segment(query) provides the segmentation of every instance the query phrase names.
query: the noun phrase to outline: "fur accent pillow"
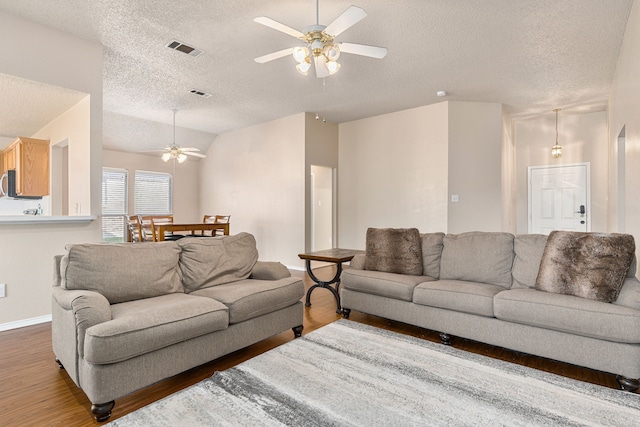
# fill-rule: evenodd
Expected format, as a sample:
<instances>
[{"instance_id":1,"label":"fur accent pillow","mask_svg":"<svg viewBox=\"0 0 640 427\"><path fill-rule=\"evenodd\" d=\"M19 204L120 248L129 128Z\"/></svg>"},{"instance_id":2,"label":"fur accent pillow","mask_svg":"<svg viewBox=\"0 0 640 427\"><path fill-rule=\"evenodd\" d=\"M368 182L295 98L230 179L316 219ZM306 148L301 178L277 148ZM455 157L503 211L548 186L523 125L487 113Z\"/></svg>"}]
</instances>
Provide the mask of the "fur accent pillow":
<instances>
[{"instance_id":1,"label":"fur accent pillow","mask_svg":"<svg viewBox=\"0 0 640 427\"><path fill-rule=\"evenodd\" d=\"M366 248L365 269L369 270L414 275L422 275L423 271L422 256L422 243L418 228L403 229L385 228L368 228L366 236Z\"/></svg>"},{"instance_id":2,"label":"fur accent pillow","mask_svg":"<svg viewBox=\"0 0 640 427\"><path fill-rule=\"evenodd\" d=\"M606 302L612 302L616 300L632 262L635 251L635 244L633 236L625 234L589 233L582 232L552 231L548 237L536 281L535 288L543 291L571 295Z\"/></svg>"}]
</instances>

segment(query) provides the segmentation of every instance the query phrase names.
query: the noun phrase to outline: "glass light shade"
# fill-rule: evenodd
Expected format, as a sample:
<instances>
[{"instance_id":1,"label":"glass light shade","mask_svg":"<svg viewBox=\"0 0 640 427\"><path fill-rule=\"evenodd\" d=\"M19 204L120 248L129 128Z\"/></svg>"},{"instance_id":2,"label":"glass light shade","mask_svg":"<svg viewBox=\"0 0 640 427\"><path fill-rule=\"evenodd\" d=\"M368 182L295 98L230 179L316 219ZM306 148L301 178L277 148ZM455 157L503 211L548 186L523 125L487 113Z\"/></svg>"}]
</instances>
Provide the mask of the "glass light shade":
<instances>
[{"instance_id":1,"label":"glass light shade","mask_svg":"<svg viewBox=\"0 0 640 427\"><path fill-rule=\"evenodd\" d=\"M183 163L187 159L187 155L181 153L177 155L177 160L179 163Z\"/></svg>"},{"instance_id":2,"label":"glass light shade","mask_svg":"<svg viewBox=\"0 0 640 427\"><path fill-rule=\"evenodd\" d=\"M294 47L292 54L296 62L300 63L300 64L304 62L309 54L309 50L305 47L297 46L298 47Z\"/></svg>"},{"instance_id":3,"label":"glass light shade","mask_svg":"<svg viewBox=\"0 0 640 427\"><path fill-rule=\"evenodd\" d=\"M332 75L334 74L340 69L341 65L335 61L327 61L326 64L329 71L329 74Z\"/></svg>"},{"instance_id":4,"label":"glass light shade","mask_svg":"<svg viewBox=\"0 0 640 427\"><path fill-rule=\"evenodd\" d=\"M324 47L323 52L326 58L330 61L337 61L340 55L340 51L337 45L328 45Z\"/></svg>"},{"instance_id":5,"label":"glass light shade","mask_svg":"<svg viewBox=\"0 0 640 427\"><path fill-rule=\"evenodd\" d=\"M296 67L299 73L304 74L302 75L307 75L311 65L309 62L304 61L304 62L299 63Z\"/></svg>"},{"instance_id":6,"label":"glass light shade","mask_svg":"<svg viewBox=\"0 0 640 427\"><path fill-rule=\"evenodd\" d=\"M161 158L164 162L168 162L171 158L171 153L167 152L166 152L162 154Z\"/></svg>"},{"instance_id":7,"label":"glass light shade","mask_svg":"<svg viewBox=\"0 0 640 427\"><path fill-rule=\"evenodd\" d=\"M553 146L551 150L552 157L555 158L561 157L562 153L562 146L561 146L557 144Z\"/></svg>"}]
</instances>

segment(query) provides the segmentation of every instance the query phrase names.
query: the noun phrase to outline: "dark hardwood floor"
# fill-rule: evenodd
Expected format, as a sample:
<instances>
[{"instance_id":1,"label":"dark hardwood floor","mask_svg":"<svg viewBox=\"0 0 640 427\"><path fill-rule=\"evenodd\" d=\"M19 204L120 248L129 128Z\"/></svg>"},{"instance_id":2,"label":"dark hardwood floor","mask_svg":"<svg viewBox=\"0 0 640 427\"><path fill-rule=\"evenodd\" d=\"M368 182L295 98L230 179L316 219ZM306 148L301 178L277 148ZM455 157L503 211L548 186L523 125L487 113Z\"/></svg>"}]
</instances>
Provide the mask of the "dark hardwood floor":
<instances>
[{"instance_id":1,"label":"dark hardwood floor","mask_svg":"<svg viewBox=\"0 0 640 427\"><path fill-rule=\"evenodd\" d=\"M0 333L0 427L47 426L90 426L104 424L95 422L90 413L90 403L85 396L56 364L51 347L51 324L47 323ZM224 370L289 341L293 340L293 333L288 331L156 384L117 400L111 419L113 420L211 376L215 371ZM615 376L608 374L458 338L454 338L454 347L592 383L617 388ZM305 308L304 327L305 334L339 319L332 294L322 289L315 289L312 295L311 307ZM435 342L440 342L436 332L353 311L350 320L375 326ZM315 270L321 280L331 278L334 273L333 266ZM312 283L305 273L294 271L293 276L303 277L307 289Z\"/></svg>"}]
</instances>

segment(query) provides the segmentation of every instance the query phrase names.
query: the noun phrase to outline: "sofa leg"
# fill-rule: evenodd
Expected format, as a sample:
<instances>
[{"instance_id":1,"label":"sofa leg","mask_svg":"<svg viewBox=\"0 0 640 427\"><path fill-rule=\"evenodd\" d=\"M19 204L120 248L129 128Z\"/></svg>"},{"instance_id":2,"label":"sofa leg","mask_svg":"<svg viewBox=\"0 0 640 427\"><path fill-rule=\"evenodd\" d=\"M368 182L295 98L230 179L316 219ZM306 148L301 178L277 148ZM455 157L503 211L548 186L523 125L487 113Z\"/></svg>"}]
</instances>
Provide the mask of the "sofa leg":
<instances>
[{"instance_id":1,"label":"sofa leg","mask_svg":"<svg viewBox=\"0 0 640 427\"><path fill-rule=\"evenodd\" d=\"M109 419L111 415L111 411L115 405L115 401L111 401L106 403L100 404L92 404L91 408L91 412L95 419L99 422L103 422Z\"/></svg>"},{"instance_id":2,"label":"sofa leg","mask_svg":"<svg viewBox=\"0 0 640 427\"><path fill-rule=\"evenodd\" d=\"M65 369L61 361L57 358L55 358L55 360L58 365L59 369Z\"/></svg>"},{"instance_id":3,"label":"sofa leg","mask_svg":"<svg viewBox=\"0 0 640 427\"><path fill-rule=\"evenodd\" d=\"M300 325L293 328L292 328L294 335L295 338L298 338L302 336L303 326L304 325Z\"/></svg>"},{"instance_id":4,"label":"sofa leg","mask_svg":"<svg viewBox=\"0 0 640 427\"><path fill-rule=\"evenodd\" d=\"M616 379L621 389L626 391L633 392L634 392L640 388L640 380L638 379L632 379L624 377L620 375L616 375Z\"/></svg>"},{"instance_id":5,"label":"sofa leg","mask_svg":"<svg viewBox=\"0 0 640 427\"><path fill-rule=\"evenodd\" d=\"M441 343L444 345L451 345L452 341L452 336L446 333L440 333L439 336L440 334Z\"/></svg>"},{"instance_id":6,"label":"sofa leg","mask_svg":"<svg viewBox=\"0 0 640 427\"><path fill-rule=\"evenodd\" d=\"M344 319L348 319L350 317L351 309L346 308L342 308L342 316Z\"/></svg>"}]
</instances>

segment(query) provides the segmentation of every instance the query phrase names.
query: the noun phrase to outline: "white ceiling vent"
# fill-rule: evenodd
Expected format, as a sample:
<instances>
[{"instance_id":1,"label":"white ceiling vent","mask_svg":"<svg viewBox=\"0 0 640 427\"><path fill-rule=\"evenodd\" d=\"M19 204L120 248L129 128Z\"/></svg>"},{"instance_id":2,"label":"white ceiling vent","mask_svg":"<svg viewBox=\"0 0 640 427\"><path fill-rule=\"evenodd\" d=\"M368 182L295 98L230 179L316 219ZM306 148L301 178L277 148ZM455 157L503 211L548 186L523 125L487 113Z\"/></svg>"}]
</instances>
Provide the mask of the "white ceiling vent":
<instances>
[{"instance_id":1,"label":"white ceiling vent","mask_svg":"<svg viewBox=\"0 0 640 427\"><path fill-rule=\"evenodd\" d=\"M201 55L204 51L200 49L188 45L176 40L172 40L164 46L173 49L179 51L194 57Z\"/></svg>"},{"instance_id":2,"label":"white ceiling vent","mask_svg":"<svg viewBox=\"0 0 640 427\"><path fill-rule=\"evenodd\" d=\"M208 98L212 96L212 94L202 91L195 89L193 89L189 91L191 93L198 96L206 98Z\"/></svg>"}]
</instances>

